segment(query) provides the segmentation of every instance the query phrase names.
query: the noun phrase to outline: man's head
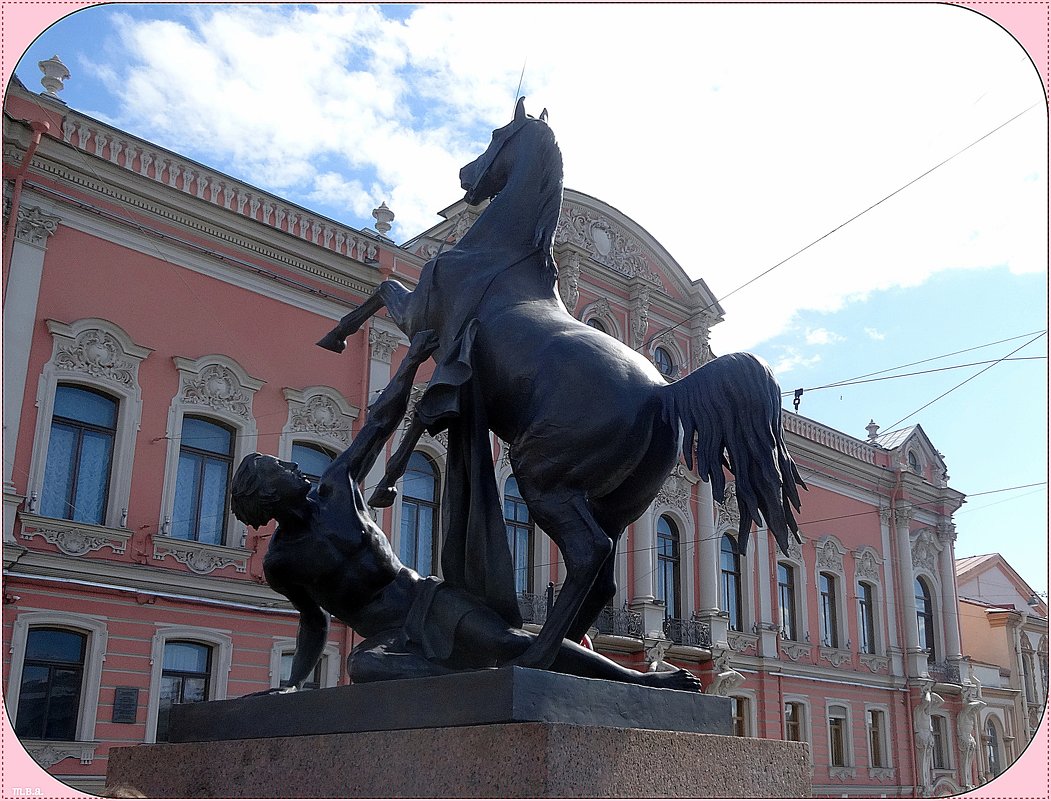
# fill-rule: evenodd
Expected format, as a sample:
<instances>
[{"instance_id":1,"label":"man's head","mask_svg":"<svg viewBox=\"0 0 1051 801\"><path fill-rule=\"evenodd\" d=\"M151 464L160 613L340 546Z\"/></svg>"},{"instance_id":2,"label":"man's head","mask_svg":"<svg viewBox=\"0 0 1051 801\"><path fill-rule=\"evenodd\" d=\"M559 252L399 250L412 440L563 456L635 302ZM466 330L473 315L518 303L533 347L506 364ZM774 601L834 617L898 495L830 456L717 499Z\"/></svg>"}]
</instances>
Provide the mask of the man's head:
<instances>
[{"instance_id":1,"label":"man's head","mask_svg":"<svg viewBox=\"0 0 1051 801\"><path fill-rule=\"evenodd\" d=\"M272 456L252 452L244 458L234 475L231 488L231 507L234 514L242 523L258 528L277 518L281 518L282 511L293 512L301 508L311 487L310 481L300 472L297 464L279 460Z\"/></svg>"}]
</instances>

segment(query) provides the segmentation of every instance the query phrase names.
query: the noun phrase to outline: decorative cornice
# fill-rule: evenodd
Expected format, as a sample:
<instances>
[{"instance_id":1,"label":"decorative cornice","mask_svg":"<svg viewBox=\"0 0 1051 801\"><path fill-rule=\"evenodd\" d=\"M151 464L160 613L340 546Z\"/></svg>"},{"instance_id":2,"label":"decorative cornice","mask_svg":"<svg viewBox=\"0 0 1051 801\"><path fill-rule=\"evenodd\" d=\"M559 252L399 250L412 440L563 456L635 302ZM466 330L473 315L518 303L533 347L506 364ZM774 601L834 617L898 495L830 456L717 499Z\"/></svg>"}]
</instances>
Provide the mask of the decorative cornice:
<instances>
[{"instance_id":1,"label":"decorative cornice","mask_svg":"<svg viewBox=\"0 0 1051 801\"><path fill-rule=\"evenodd\" d=\"M79 556L108 547L116 554L124 554L132 534L129 530L117 529L23 513L20 517L22 522L21 537L27 541L40 536L47 542L56 546L61 552L71 556Z\"/></svg>"},{"instance_id":2,"label":"decorative cornice","mask_svg":"<svg viewBox=\"0 0 1051 801\"><path fill-rule=\"evenodd\" d=\"M45 213L41 208L33 206L19 206L15 231L16 240L38 247L44 247L48 239L57 229L58 225L62 221L60 217Z\"/></svg>"},{"instance_id":3,"label":"decorative cornice","mask_svg":"<svg viewBox=\"0 0 1051 801\"><path fill-rule=\"evenodd\" d=\"M246 573L248 562L252 554L251 550L202 543L158 536L153 537L154 547L153 558L160 560L170 556L178 562L186 565L192 572L202 575L233 565L238 573Z\"/></svg>"},{"instance_id":4,"label":"decorative cornice","mask_svg":"<svg viewBox=\"0 0 1051 801\"><path fill-rule=\"evenodd\" d=\"M889 658L872 654L859 654L859 662L873 673L882 672L887 670L889 666Z\"/></svg>"},{"instance_id":5,"label":"decorative cornice","mask_svg":"<svg viewBox=\"0 0 1051 801\"><path fill-rule=\"evenodd\" d=\"M73 742L59 742L22 740L21 744L29 755L43 768L48 769L64 759L71 758L78 759L82 765L88 765L94 762L96 745Z\"/></svg>"},{"instance_id":6,"label":"decorative cornice","mask_svg":"<svg viewBox=\"0 0 1051 801\"><path fill-rule=\"evenodd\" d=\"M394 334L372 326L370 328L368 337L372 358L384 363L391 363L393 354L401 342L401 338Z\"/></svg>"}]
</instances>

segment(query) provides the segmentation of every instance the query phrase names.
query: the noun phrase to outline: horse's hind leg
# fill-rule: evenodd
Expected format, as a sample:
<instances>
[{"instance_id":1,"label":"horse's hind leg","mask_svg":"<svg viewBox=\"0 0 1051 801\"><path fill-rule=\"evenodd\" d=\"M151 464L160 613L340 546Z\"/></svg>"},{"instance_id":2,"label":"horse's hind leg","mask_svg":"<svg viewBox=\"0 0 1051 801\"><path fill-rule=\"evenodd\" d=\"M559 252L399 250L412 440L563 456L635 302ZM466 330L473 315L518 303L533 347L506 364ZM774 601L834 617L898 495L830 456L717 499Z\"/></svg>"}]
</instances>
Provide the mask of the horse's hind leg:
<instances>
[{"instance_id":1,"label":"horse's hind leg","mask_svg":"<svg viewBox=\"0 0 1051 801\"><path fill-rule=\"evenodd\" d=\"M530 511L538 525L555 541L565 560L567 575L554 606L536 639L522 656L512 661L516 665L545 669L551 666L565 637L576 620L606 562L610 561L614 543L596 521L582 494L560 495L546 494L538 499L531 499L520 475L519 484L526 496Z\"/></svg>"},{"instance_id":2,"label":"horse's hind leg","mask_svg":"<svg viewBox=\"0 0 1051 801\"><path fill-rule=\"evenodd\" d=\"M397 325L408 336L412 337L415 327L409 317L409 308L412 292L399 282L392 279L382 281L374 293L362 304L342 318L332 330L316 343L320 347L339 353L344 350L346 338L356 332L365 322L382 308L386 307Z\"/></svg>"}]
</instances>

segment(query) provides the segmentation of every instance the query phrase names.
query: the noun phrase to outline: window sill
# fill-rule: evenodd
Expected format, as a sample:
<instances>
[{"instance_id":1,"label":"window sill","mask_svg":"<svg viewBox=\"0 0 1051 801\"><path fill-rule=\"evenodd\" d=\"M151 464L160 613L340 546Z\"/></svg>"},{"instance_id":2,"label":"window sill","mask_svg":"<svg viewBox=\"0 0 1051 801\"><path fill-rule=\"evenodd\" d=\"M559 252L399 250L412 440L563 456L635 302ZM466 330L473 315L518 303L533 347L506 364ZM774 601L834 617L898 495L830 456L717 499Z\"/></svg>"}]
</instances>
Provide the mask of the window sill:
<instances>
[{"instance_id":1,"label":"window sill","mask_svg":"<svg viewBox=\"0 0 1051 801\"><path fill-rule=\"evenodd\" d=\"M26 513L20 515L22 525L21 536L25 541L40 536L47 542L56 546L62 553L72 556L81 556L108 546L117 555L124 554L133 533L127 529L113 528L61 519L52 518Z\"/></svg>"},{"instance_id":2,"label":"window sill","mask_svg":"<svg viewBox=\"0 0 1051 801\"><path fill-rule=\"evenodd\" d=\"M154 535L153 540L154 547L153 558L160 560L170 557L185 565L193 572L199 575L205 575L233 565L238 573L246 573L248 562L253 552L247 549L201 543L193 541L163 537Z\"/></svg>"},{"instance_id":3,"label":"window sill","mask_svg":"<svg viewBox=\"0 0 1051 801\"><path fill-rule=\"evenodd\" d=\"M38 740L28 740L21 740L22 745L35 762L47 769L61 761L70 758L78 759L82 765L89 765L94 761L97 744L93 742L81 742Z\"/></svg>"}]
</instances>

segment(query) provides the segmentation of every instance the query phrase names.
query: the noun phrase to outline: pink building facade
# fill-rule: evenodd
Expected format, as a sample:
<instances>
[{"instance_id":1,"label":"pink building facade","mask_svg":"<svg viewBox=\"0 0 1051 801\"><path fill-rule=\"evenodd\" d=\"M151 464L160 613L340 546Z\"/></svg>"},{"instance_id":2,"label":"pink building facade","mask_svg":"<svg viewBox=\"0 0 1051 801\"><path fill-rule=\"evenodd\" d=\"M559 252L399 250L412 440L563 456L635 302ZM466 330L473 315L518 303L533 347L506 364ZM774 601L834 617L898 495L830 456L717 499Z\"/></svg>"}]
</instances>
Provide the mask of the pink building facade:
<instances>
[{"instance_id":1,"label":"pink building facade","mask_svg":"<svg viewBox=\"0 0 1051 801\"><path fill-rule=\"evenodd\" d=\"M375 317L338 357L312 344L387 276L413 284L425 259L468 229L476 212L459 202L442 212L443 223L399 246L386 237L389 210L377 209L377 230L355 230L75 112L56 99L29 91L15 80L8 91L4 117L5 210L12 223L4 260L4 502L3 689L10 720L27 751L49 772L78 789L101 790L109 748L163 739L170 704L237 696L279 685L294 646L297 617L261 578L269 531L247 529L228 513L229 472L246 452L261 451L296 460L309 473L347 446L405 351L406 339L387 318ZM980 775L968 750L964 700L975 690L960 642L952 516L964 497L946 485L944 461L919 426L858 439L785 411L789 445L809 486L800 520L804 542L782 555L761 529L739 553L732 482L724 499L681 466L671 474L650 510L629 529L617 558L620 591L593 631L594 646L627 665L673 663L698 673L707 692L735 698L735 730L742 736L797 739L810 743L816 795L942 796L976 784ZM702 280L691 280L671 255L630 217L583 193L567 191L556 240L560 295L573 315L642 351L672 380L712 358L707 338L724 313ZM439 502L445 450L442 438L423 438L397 504L376 514L402 559L424 573L437 572ZM558 553L519 501L503 443L493 445L525 617L536 627L565 574ZM336 623L313 683L322 687L346 683L344 663L357 635Z\"/></svg>"}]
</instances>

